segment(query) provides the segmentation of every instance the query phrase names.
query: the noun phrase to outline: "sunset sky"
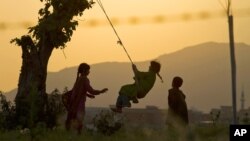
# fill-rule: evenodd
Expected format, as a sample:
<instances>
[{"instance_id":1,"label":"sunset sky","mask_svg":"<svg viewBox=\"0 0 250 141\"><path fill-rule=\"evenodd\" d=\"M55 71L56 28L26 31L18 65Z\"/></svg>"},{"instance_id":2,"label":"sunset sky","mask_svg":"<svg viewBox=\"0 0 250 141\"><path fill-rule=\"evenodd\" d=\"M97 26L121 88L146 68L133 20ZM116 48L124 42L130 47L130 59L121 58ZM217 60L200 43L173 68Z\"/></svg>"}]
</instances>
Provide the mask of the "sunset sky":
<instances>
[{"instance_id":1,"label":"sunset sky","mask_svg":"<svg viewBox=\"0 0 250 141\"><path fill-rule=\"evenodd\" d=\"M128 51L133 61L141 61L153 59L163 54L174 52L188 46L210 41L219 42L228 42L228 25L224 7L226 4L226 0L141 0L101 0L109 17L119 22L114 26ZM90 64L111 61L127 62L129 61L122 47L117 44L117 38L114 33L99 5L96 3L93 8L86 11L82 17L74 18L79 21L79 26L64 51L67 58L64 57L62 50L54 50L49 62L48 71L57 71L67 67L75 66L82 62L86 62ZM43 5L39 0L3 0L0 6L0 62L1 66L0 73L0 90L6 92L18 86L17 85L21 64L21 49L15 45L10 43L11 39L27 34L28 30L22 27L30 23L34 25L37 23L38 11ZM250 9L250 4L249 0L232 1L234 17L234 24L235 42L242 42L250 44ZM158 23L151 20L160 16L163 16L166 21ZM93 20L99 21L96 26L89 26ZM138 23L128 22L134 19L138 19ZM205 17L199 16L203 14Z\"/></svg>"}]
</instances>

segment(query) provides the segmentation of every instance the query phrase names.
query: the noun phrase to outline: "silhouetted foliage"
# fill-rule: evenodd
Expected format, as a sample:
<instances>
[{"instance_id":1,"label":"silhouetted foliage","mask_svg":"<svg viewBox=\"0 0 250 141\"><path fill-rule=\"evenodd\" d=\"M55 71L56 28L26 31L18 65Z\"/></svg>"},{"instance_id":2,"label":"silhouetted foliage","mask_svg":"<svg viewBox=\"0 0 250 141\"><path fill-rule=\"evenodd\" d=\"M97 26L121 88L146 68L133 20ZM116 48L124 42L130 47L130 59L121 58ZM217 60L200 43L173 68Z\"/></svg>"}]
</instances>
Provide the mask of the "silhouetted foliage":
<instances>
[{"instance_id":1,"label":"silhouetted foliage","mask_svg":"<svg viewBox=\"0 0 250 141\"><path fill-rule=\"evenodd\" d=\"M55 89L52 93L48 95L48 104L46 110L47 108L46 113L46 123L48 128L52 128L58 125L57 121L59 116L63 113L67 112L66 111L65 106L63 105L60 91L57 89Z\"/></svg>"},{"instance_id":2,"label":"silhouetted foliage","mask_svg":"<svg viewBox=\"0 0 250 141\"><path fill-rule=\"evenodd\" d=\"M46 108L46 115L44 121L46 122L42 123L41 122L37 125L39 126L35 125L30 126L31 128L35 128L43 126L51 129L57 126L58 126L57 119L58 121L59 116L66 112L65 106L62 104L62 100L60 91L57 89L56 89L50 94L48 94L48 102ZM0 90L0 130L9 130L19 128L24 128L24 127L19 125L18 121L16 119L16 108L14 104L6 99L6 98ZM30 116L28 125L29 124L33 124L35 119L36 119L34 113L35 113L35 109L31 107L31 112L28 116L27 114L27 118Z\"/></svg>"},{"instance_id":3,"label":"silhouetted foliage","mask_svg":"<svg viewBox=\"0 0 250 141\"><path fill-rule=\"evenodd\" d=\"M93 120L94 126L97 130L99 132L105 135L111 135L113 134L120 129L123 125L123 120L122 118L117 116L114 112L106 111L101 111L100 113L95 116Z\"/></svg>"},{"instance_id":4,"label":"silhouetted foliage","mask_svg":"<svg viewBox=\"0 0 250 141\"><path fill-rule=\"evenodd\" d=\"M17 122L15 116L15 107L11 102L6 100L6 98L0 90L0 130L9 130L13 129L17 126Z\"/></svg>"},{"instance_id":5,"label":"silhouetted foliage","mask_svg":"<svg viewBox=\"0 0 250 141\"><path fill-rule=\"evenodd\" d=\"M211 110L210 115L211 119L214 126L216 125L220 117L221 111L216 112L212 112Z\"/></svg>"},{"instance_id":6,"label":"silhouetted foliage","mask_svg":"<svg viewBox=\"0 0 250 141\"><path fill-rule=\"evenodd\" d=\"M250 118L248 113L246 113L248 112L244 113L242 120L239 122L242 124L249 124L250 122Z\"/></svg>"}]
</instances>

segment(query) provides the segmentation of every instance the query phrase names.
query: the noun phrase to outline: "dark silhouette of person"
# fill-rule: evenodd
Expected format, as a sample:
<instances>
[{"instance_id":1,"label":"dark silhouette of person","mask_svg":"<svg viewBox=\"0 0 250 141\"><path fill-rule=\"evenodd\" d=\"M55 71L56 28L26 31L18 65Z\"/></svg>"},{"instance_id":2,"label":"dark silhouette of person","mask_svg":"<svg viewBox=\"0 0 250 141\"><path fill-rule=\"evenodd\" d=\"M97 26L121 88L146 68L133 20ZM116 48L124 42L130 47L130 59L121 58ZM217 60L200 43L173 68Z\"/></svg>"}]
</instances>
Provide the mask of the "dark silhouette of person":
<instances>
[{"instance_id":1,"label":"dark silhouette of person","mask_svg":"<svg viewBox=\"0 0 250 141\"><path fill-rule=\"evenodd\" d=\"M183 81L181 77L175 76L172 82L172 88L168 90L168 98L169 114L170 114L176 118L184 125L188 125L188 114L187 105L185 100L186 96L185 95L180 89L180 88L182 85Z\"/></svg>"},{"instance_id":2,"label":"dark silhouette of person","mask_svg":"<svg viewBox=\"0 0 250 141\"><path fill-rule=\"evenodd\" d=\"M112 111L120 113L122 112L122 108L125 107L131 107L131 105L130 101L132 101L134 103L139 103L138 98L144 98L154 85L156 78L156 74L162 80L161 75L160 77L159 73L161 66L159 62L155 61L151 61L150 64L149 69L147 72L143 72L139 71L135 65L133 63L132 68L136 77L134 77L135 83L122 86L119 92L119 95L116 102L116 106L115 108L111 108Z\"/></svg>"},{"instance_id":3,"label":"dark silhouette of person","mask_svg":"<svg viewBox=\"0 0 250 141\"><path fill-rule=\"evenodd\" d=\"M172 83L172 88L167 92L169 93L168 98L168 106L169 104L168 117L169 117L168 119L172 121L170 123L178 124L178 126L187 126L189 122L188 116L188 112L187 105L185 100L186 96L185 95L180 89L183 83L183 79L181 77L178 76L174 77Z\"/></svg>"},{"instance_id":4,"label":"dark silhouette of person","mask_svg":"<svg viewBox=\"0 0 250 141\"><path fill-rule=\"evenodd\" d=\"M85 113L85 107L86 97L95 98L95 95L100 95L98 94L104 93L109 89L105 88L101 90L97 90L93 89L88 78L86 77L89 75L90 71L90 67L89 65L85 63L81 63L78 68L77 76L72 90L72 94L70 96L68 112L66 121L65 122L65 126L67 130L71 130L70 129L72 125L77 129L79 135L81 133L83 125L83 121Z\"/></svg>"}]
</instances>

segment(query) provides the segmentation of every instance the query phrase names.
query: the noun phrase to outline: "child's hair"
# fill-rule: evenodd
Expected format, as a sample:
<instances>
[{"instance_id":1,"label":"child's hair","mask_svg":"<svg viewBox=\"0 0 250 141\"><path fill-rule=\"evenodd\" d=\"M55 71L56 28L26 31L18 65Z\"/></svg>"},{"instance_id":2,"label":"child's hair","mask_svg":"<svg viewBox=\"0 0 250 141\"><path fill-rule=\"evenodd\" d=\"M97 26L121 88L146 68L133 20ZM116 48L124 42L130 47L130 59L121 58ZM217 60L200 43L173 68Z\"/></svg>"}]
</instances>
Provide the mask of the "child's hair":
<instances>
[{"instance_id":1,"label":"child's hair","mask_svg":"<svg viewBox=\"0 0 250 141\"><path fill-rule=\"evenodd\" d=\"M174 77L172 82L172 86L177 88L181 87L183 83L183 79L181 77L177 76L175 77Z\"/></svg>"},{"instance_id":2,"label":"child's hair","mask_svg":"<svg viewBox=\"0 0 250 141\"><path fill-rule=\"evenodd\" d=\"M78 68L76 80L77 81L80 75L81 73L81 75L90 69L90 66L86 63L81 63Z\"/></svg>"},{"instance_id":3,"label":"child's hair","mask_svg":"<svg viewBox=\"0 0 250 141\"><path fill-rule=\"evenodd\" d=\"M78 75L83 73L89 70L90 68L90 66L86 63L81 63L78 68L78 72L77 73Z\"/></svg>"},{"instance_id":4,"label":"child's hair","mask_svg":"<svg viewBox=\"0 0 250 141\"><path fill-rule=\"evenodd\" d=\"M159 73L161 68L161 64L159 62L155 61L151 61L150 63L151 67L151 70L157 74L157 75L161 80L163 83L163 80L160 74Z\"/></svg>"},{"instance_id":5,"label":"child's hair","mask_svg":"<svg viewBox=\"0 0 250 141\"><path fill-rule=\"evenodd\" d=\"M156 73L159 73L161 66L162 65L158 62L156 61L152 61L150 62L151 68L151 70Z\"/></svg>"}]
</instances>

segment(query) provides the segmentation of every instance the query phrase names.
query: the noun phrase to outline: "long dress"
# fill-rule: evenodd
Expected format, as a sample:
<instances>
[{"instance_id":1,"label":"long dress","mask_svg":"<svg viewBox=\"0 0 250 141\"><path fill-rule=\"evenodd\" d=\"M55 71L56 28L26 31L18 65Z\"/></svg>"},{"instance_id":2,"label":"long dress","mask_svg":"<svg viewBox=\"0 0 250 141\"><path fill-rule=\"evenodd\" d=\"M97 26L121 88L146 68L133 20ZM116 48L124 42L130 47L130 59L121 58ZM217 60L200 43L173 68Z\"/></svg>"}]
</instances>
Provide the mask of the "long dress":
<instances>
[{"instance_id":1,"label":"long dress","mask_svg":"<svg viewBox=\"0 0 250 141\"><path fill-rule=\"evenodd\" d=\"M66 122L66 128L70 126L70 122L73 120L77 120L79 125L79 128L81 128L83 119L84 119L85 111L85 105L87 93L88 94L96 95L100 93L100 91L99 90L95 90L91 87L89 79L85 76L84 77L83 75L79 77L75 83L73 89L72 88L72 93L70 97L70 102L69 107L68 114Z\"/></svg>"}]
</instances>

